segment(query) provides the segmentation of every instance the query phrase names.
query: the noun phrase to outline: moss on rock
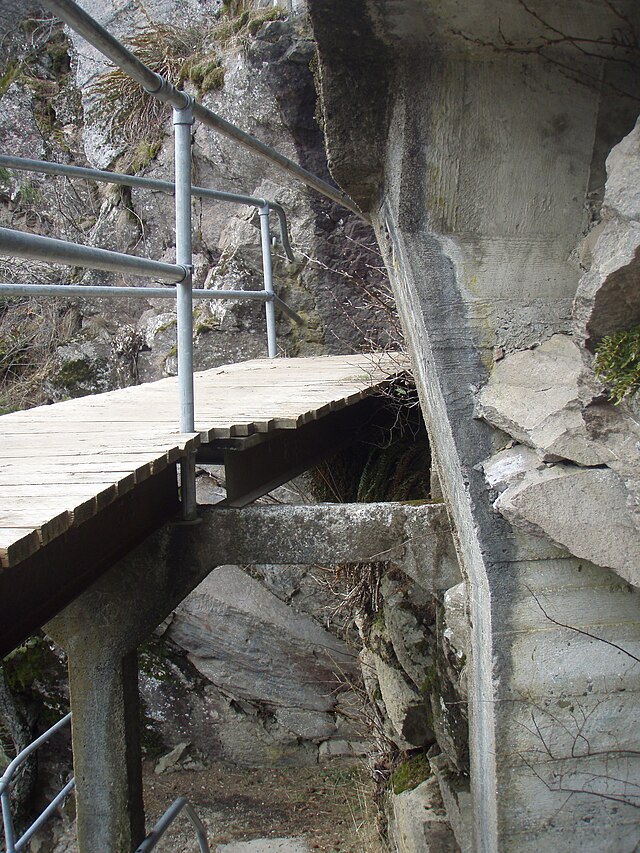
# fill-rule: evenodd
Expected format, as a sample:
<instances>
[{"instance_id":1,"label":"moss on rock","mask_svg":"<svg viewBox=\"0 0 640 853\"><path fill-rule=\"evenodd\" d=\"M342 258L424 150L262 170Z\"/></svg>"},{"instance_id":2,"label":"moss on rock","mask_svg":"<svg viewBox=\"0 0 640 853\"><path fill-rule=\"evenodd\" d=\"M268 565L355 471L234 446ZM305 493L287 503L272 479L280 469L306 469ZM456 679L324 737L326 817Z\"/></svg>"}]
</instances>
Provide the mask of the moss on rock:
<instances>
[{"instance_id":1,"label":"moss on rock","mask_svg":"<svg viewBox=\"0 0 640 853\"><path fill-rule=\"evenodd\" d=\"M389 785L394 794L398 795L415 788L431 776L431 769L427 757L423 752L402 762L392 774L389 781Z\"/></svg>"}]
</instances>

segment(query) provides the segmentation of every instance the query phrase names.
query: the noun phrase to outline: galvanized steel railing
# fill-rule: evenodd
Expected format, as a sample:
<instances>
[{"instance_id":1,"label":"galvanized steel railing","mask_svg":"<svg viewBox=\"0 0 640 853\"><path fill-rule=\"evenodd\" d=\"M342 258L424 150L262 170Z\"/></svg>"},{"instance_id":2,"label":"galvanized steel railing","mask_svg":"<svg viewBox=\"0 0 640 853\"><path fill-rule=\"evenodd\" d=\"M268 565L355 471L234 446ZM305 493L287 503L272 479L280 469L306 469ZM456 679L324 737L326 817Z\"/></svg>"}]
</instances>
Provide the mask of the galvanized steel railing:
<instances>
[{"instance_id":1,"label":"galvanized steel railing","mask_svg":"<svg viewBox=\"0 0 640 853\"><path fill-rule=\"evenodd\" d=\"M171 824L184 809L195 830L201 853L210 853L205 829L201 821L193 808L185 797L179 797L174 801L141 844L137 847L134 853L147 853L154 849Z\"/></svg>"},{"instance_id":2,"label":"galvanized steel railing","mask_svg":"<svg viewBox=\"0 0 640 853\"><path fill-rule=\"evenodd\" d=\"M176 264L169 264L0 228L0 253L112 271L154 276L175 285L177 308L177 343L180 408L180 432L194 433L192 310L192 245L191 200L192 194L258 204L263 255L264 296L267 325L268 352L270 357L276 356L274 303L284 306L273 291L268 217L271 209L278 215L285 252L291 257L283 209L278 205L260 200L191 187L191 127L195 119L266 159L282 171L366 219L350 197L197 102L147 66L72 0L43 0L46 6L155 98L173 108L175 185L114 174L110 182L142 186L174 192L175 203ZM181 494L183 517L191 521L196 518L195 480L195 454L191 453L181 463ZM143 293L135 294L136 288L101 287L92 291L100 295L129 296L161 296L163 290L142 288ZM38 285L39 294L73 293L67 285ZM55 168L55 164L39 164L42 171L80 175L76 167ZM231 294L228 290L222 298L259 298L240 291ZM17 294L19 285L0 284L0 292ZM96 180L106 180L105 175L97 170L81 170ZM31 295L36 295L36 289L24 284ZM82 295L91 296L91 290L83 287ZM300 320L290 308L288 314Z\"/></svg>"},{"instance_id":3,"label":"galvanized steel railing","mask_svg":"<svg viewBox=\"0 0 640 853\"><path fill-rule=\"evenodd\" d=\"M44 0L44 5L53 12L99 51L144 88L149 94L179 110L187 108L192 99L184 92L177 89L160 75L151 70L72 0ZM360 217L366 218L352 199L345 193L321 179L286 157L197 102L192 102L194 118L267 160L286 173L350 210Z\"/></svg>"},{"instance_id":4,"label":"galvanized steel railing","mask_svg":"<svg viewBox=\"0 0 640 853\"><path fill-rule=\"evenodd\" d=\"M180 432L194 432L192 309L193 299L222 299L264 301L267 329L267 350L270 358L277 355L275 305L297 322L302 323L302 318L274 293L269 222L270 211L274 211L279 219L281 240L288 259L294 259L289 238L285 212L279 204L263 199L192 186L189 113L174 110L176 160L175 183L15 157L0 154L0 165L12 169L88 179L161 191L176 196L176 263L172 264L0 227L0 252L14 256L107 271L151 277L172 284L173 288L55 284L32 284L0 283L0 293L9 296L96 296L154 298L177 298L177 344L180 405ZM259 210L264 287L261 291L227 290L192 290L191 201L192 196L252 206ZM193 454L181 463L181 491L183 515L186 521L195 518L195 460Z\"/></svg>"},{"instance_id":5,"label":"galvanized steel railing","mask_svg":"<svg viewBox=\"0 0 640 853\"><path fill-rule=\"evenodd\" d=\"M361 216L358 206L345 194L203 106L150 69L72 0L45 0L46 6L158 100L172 106L175 144L175 183L106 173L102 171L2 156L2 165L12 168L38 171L143 187L173 193L175 201L176 264L170 264L2 228L0 232L0 253L96 269L155 277L174 285L177 305L177 345L180 406L180 432L194 433L192 310L194 294L192 287L192 240L191 199L193 195L252 205L258 207L263 255L264 292L235 291L196 293L196 298L260 299L265 302L268 355L276 356L275 303L300 323L301 319L274 294L268 214L273 210L279 218L281 239L287 256L293 259L282 206L266 200L196 187L191 185L191 126L196 119L270 161L278 168ZM1 283L0 292L9 295L95 295L161 297L167 296L162 288L52 285L21 285ZM195 456L192 452L181 464L181 493L183 517L192 521L196 516L195 485Z\"/></svg>"},{"instance_id":6,"label":"galvanized steel railing","mask_svg":"<svg viewBox=\"0 0 640 853\"><path fill-rule=\"evenodd\" d=\"M0 794L6 849L6 853L17 853L24 848L31 838L53 813L73 789L75 783L73 778L67 783L19 839L15 838L15 830L11 813L10 794L10 784L17 770L31 754L47 741L60 729L69 723L72 715L69 713L19 753L10 763L0 779Z\"/></svg>"},{"instance_id":7,"label":"galvanized steel railing","mask_svg":"<svg viewBox=\"0 0 640 853\"><path fill-rule=\"evenodd\" d=\"M27 844L74 788L76 782L73 778L69 781L20 837L16 838L10 803L10 785L18 769L31 754L47 741L58 731L71 721L70 712L25 748L10 762L0 780L0 795L5 841L5 853L19 853ZM148 853L153 850L176 818L183 810L194 827L201 853L210 853L205 828L197 814L185 797L179 797L171 805L143 841L133 853Z\"/></svg>"}]
</instances>

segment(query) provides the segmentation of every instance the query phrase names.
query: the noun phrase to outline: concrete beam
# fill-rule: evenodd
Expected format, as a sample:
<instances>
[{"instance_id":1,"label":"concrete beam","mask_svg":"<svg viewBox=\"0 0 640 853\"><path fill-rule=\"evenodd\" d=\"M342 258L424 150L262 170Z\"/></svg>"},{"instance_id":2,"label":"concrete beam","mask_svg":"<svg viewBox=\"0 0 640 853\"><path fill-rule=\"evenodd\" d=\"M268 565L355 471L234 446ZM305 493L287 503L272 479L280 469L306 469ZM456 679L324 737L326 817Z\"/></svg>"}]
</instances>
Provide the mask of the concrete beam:
<instances>
[{"instance_id":1,"label":"concrete beam","mask_svg":"<svg viewBox=\"0 0 640 853\"><path fill-rule=\"evenodd\" d=\"M168 524L100 577L45 628L68 653L71 694L74 763L77 793L78 839L80 853L129 853L144 836L144 817L142 797L137 680L135 649L170 612L218 565L251 563L274 564L363 562L392 559L427 589L442 590L460 581L444 505L385 503L381 504L324 504L309 506L252 506L241 509L201 507L199 524Z\"/></svg>"}]
</instances>

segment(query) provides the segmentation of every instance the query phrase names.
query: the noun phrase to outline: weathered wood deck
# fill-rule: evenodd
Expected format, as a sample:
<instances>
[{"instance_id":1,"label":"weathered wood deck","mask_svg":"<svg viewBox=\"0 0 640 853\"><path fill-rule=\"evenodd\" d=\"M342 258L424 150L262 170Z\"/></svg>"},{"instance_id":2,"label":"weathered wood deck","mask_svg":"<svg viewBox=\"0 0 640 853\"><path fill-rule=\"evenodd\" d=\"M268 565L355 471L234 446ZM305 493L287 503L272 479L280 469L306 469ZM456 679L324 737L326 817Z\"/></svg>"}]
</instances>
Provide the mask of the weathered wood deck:
<instances>
[{"instance_id":1,"label":"weathered wood deck","mask_svg":"<svg viewBox=\"0 0 640 853\"><path fill-rule=\"evenodd\" d=\"M292 430L356 403L389 381L389 377L402 371L404 361L396 354L369 356L358 355L291 359L256 360L195 373L196 434L183 435L175 428L178 418L178 385L174 378L6 415L0 418L0 570L14 568L71 530L77 528L196 448L218 439L243 437L280 430Z\"/></svg>"}]
</instances>

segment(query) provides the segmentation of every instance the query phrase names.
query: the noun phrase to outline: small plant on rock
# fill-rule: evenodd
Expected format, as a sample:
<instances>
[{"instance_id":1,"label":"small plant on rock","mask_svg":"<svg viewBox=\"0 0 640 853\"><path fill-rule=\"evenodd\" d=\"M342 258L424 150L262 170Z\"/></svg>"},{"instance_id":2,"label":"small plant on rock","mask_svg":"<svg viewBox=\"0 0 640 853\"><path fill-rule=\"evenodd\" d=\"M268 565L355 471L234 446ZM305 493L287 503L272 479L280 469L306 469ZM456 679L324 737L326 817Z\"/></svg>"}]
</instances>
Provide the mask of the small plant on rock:
<instances>
[{"instance_id":1,"label":"small plant on rock","mask_svg":"<svg viewBox=\"0 0 640 853\"><path fill-rule=\"evenodd\" d=\"M604 337L597 347L594 367L597 375L609 389L609 400L617 405L624 399L636 393L640 385L640 325Z\"/></svg>"},{"instance_id":2,"label":"small plant on rock","mask_svg":"<svg viewBox=\"0 0 640 853\"><path fill-rule=\"evenodd\" d=\"M119 134L131 145L138 144L142 138L146 140L151 150L161 141L163 124L169 113L166 107L148 94L131 78L118 68L103 74L92 86L92 92L102 98L101 111L110 118L111 135ZM153 25L129 41L129 46L138 58L156 73L175 85L179 84L184 64L202 50L204 36L200 28L182 28L166 25Z\"/></svg>"}]
</instances>

